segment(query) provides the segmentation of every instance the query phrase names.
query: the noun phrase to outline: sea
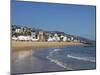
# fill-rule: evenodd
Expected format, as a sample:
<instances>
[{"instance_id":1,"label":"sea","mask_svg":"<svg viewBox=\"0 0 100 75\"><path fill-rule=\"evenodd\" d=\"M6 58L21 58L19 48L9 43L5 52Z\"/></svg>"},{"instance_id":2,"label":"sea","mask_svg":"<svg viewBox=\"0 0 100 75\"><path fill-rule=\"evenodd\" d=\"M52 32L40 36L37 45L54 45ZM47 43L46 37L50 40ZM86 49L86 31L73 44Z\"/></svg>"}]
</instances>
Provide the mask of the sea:
<instances>
[{"instance_id":1,"label":"sea","mask_svg":"<svg viewBox=\"0 0 100 75\"><path fill-rule=\"evenodd\" d=\"M32 73L49 72L67 71L84 70L89 70L96 69L96 47L94 46L86 46L83 45L79 46L64 46L60 47L46 48L37 49L29 50L24 50L12 52L11 59L11 73L14 74Z\"/></svg>"}]
</instances>

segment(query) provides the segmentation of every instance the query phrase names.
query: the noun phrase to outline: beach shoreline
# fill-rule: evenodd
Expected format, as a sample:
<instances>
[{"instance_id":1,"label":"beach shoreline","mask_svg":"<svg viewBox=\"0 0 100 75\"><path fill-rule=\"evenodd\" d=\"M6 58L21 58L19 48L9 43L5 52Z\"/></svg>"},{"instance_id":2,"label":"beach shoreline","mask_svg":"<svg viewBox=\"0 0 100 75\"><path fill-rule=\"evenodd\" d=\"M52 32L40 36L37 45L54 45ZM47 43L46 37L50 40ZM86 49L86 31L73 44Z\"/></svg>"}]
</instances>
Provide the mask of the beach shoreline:
<instances>
[{"instance_id":1,"label":"beach shoreline","mask_svg":"<svg viewBox=\"0 0 100 75\"><path fill-rule=\"evenodd\" d=\"M39 42L25 41L11 41L11 49L14 50L27 50L31 49L44 48L56 47L67 46L71 46L84 45L82 43L76 42Z\"/></svg>"}]
</instances>

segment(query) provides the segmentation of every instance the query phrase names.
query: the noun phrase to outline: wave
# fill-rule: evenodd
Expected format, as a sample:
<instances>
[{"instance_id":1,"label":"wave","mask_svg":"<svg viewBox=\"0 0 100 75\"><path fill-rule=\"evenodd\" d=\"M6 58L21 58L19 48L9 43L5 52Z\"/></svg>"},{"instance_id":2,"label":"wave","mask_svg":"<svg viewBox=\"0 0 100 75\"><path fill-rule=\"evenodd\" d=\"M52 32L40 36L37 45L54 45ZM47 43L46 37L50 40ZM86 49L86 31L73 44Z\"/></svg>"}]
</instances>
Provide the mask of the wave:
<instances>
[{"instance_id":1,"label":"wave","mask_svg":"<svg viewBox=\"0 0 100 75\"><path fill-rule=\"evenodd\" d=\"M57 51L61 51L61 49L55 49L52 51L56 52Z\"/></svg>"},{"instance_id":2,"label":"wave","mask_svg":"<svg viewBox=\"0 0 100 75\"><path fill-rule=\"evenodd\" d=\"M68 65L56 59L55 59L51 57L55 55L53 54L62 50L63 49L54 49L54 50L50 52L48 56L46 58L57 65L63 68L70 70L72 70L72 68L68 67Z\"/></svg>"},{"instance_id":3,"label":"wave","mask_svg":"<svg viewBox=\"0 0 100 75\"><path fill-rule=\"evenodd\" d=\"M51 53L50 51L48 56L53 56L54 53L61 51L61 49L56 49L52 50Z\"/></svg>"},{"instance_id":4,"label":"wave","mask_svg":"<svg viewBox=\"0 0 100 75\"><path fill-rule=\"evenodd\" d=\"M68 58L73 58L74 59L86 61L95 62L95 58L93 57L81 57L68 54L67 55Z\"/></svg>"},{"instance_id":5,"label":"wave","mask_svg":"<svg viewBox=\"0 0 100 75\"><path fill-rule=\"evenodd\" d=\"M48 56L47 55L47 59L48 59L52 62L58 65L59 66L69 70L72 70L72 68L70 68L66 65L68 64L65 64L62 62L58 60L51 58Z\"/></svg>"}]
</instances>

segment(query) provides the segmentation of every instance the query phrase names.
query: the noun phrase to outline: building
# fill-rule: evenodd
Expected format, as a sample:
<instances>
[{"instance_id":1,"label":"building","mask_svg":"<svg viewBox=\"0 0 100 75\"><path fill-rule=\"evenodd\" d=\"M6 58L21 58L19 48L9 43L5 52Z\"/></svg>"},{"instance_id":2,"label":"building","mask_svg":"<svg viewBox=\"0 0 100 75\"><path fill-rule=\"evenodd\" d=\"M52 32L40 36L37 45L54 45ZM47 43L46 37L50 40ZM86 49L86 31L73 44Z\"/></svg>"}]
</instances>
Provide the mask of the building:
<instances>
[{"instance_id":1,"label":"building","mask_svg":"<svg viewBox=\"0 0 100 75\"><path fill-rule=\"evenodd\" d=\"M31 32L31 40L34 41L39 41L39 36L37 32Z\"/></svg>"},{"instance_id":2,"label":"building","mask_svg":"<svg viewBox=\"0 0 100 75\"><path fill-rule=\"evenodd\" d=\"M64 36L63 39L64 42L68 41L67 40L67 36Z\"/></svg>"},{"instance_id":3,"label":"building","mask_svg":"<svg viewBox=\"0 0 100 75\"><path fill-rule=\"evenodd\" d=\"M38 35L39 37L39 41L46 41L45 36L45 32L41 31L40 30Z\"/></svg>"},{"instance_id":4,"label":"building","mask_svg":"<svg viewBox=\"0 0 100 75\"><path fill-rule=\"evenodd\" d=\"M22 27L14 25L13 27L12 25L12 40L21 40L25 41L23 40L36 41L54 41L59 42L57 41L62 41L67 42L65 41L72 42L70 41L75 42L83 42L84 40L83 41L81 37L81 40L78 36L66 34L67 33L56 31L45 31L38 29L26 27Z\"/></svg>"},{"instance_id":5,"label":"building","mask_svg":"<svg viewBox=\"0 0 100 75\"><path fill-rule=\"evenodd\" d=\"M17 33L21 33L23 31L19 28L14 31Z\"/></svg>"}]
</instances>

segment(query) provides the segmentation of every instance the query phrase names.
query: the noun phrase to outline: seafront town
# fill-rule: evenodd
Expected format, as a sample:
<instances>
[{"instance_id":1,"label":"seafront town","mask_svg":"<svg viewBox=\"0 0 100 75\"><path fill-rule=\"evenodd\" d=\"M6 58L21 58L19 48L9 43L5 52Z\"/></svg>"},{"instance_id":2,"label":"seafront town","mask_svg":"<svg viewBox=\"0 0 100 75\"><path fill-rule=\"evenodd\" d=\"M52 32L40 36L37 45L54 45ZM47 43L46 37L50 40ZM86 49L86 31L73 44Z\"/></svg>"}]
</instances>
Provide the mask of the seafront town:
<instances>
[{"instance_id":1,"label":"seafront town","mask_svg":"<svg viewBox=\"0 0 100 75\"><path fill-rule=\"evenodd\" d=\"M67 34L63 32L55 31L46 31L39 29L24 27L20 26L12 25L12 40L19 41L30 41L45 42L63 42L61 41L66 42L86 42L84 41L79 39L79 37L72 35Z\"/></svg>"},{"instance_id":2,"label":"seafront town","mask_svg":"<svg viewBox=\"0 0 100 75\"><path fill-rule=\"evenodd\" d=\"M11 37L12 41L11 40L12 44L12 50L20 50L27 49L42 48L56 47L69 46L73 46L87 44L91 44L91 41L87 39L77 36L73 35L58 31L47 31L40 29L33 28L22 26L20 26L12 25L12 33Z\"/></svg>"}]
</instances>

